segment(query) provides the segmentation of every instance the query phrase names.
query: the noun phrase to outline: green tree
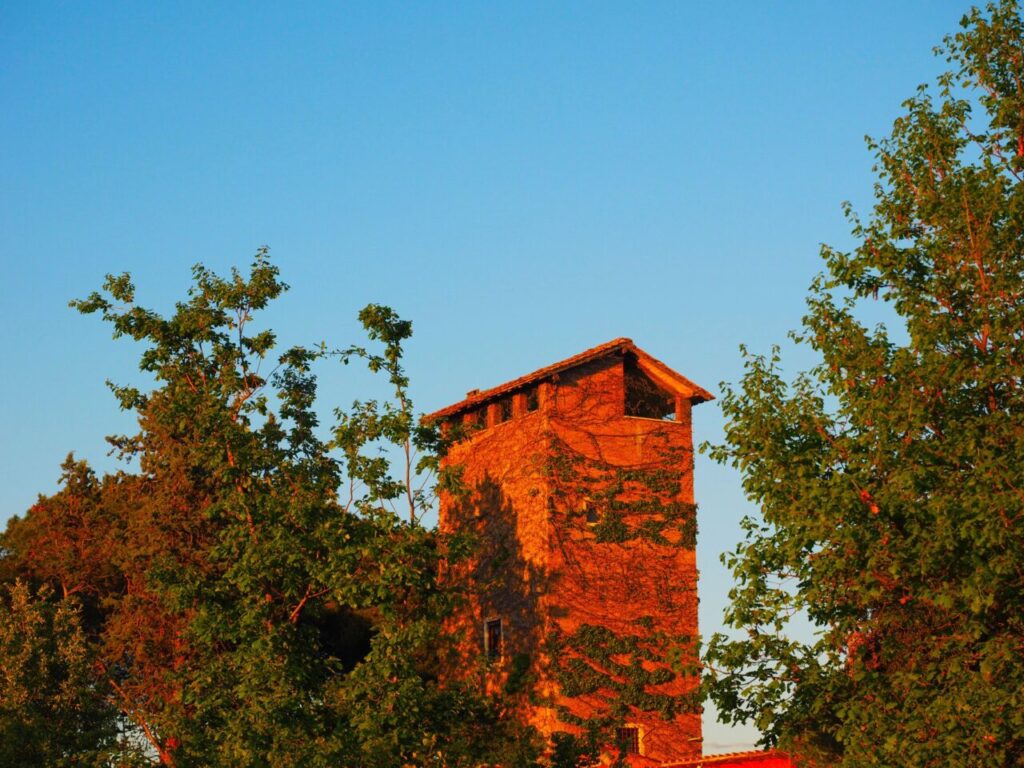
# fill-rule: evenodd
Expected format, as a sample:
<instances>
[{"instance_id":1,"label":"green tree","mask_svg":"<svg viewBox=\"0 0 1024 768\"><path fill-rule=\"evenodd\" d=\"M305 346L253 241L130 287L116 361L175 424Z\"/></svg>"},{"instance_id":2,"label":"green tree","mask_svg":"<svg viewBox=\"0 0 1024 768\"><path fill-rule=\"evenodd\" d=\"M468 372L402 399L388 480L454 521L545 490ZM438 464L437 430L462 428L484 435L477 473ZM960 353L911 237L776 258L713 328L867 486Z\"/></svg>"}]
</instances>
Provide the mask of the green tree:
<instances>
[{"instance_id":1,"label":"green tree","mask_svg":"<svg viewBox=\"0 0 1024 768\"><path fill-rule=\"evenodd\" d=\"M86 465L68 459L60 491L11 523L4 537L1 571L83 599L94 672L89 684L116 708L129 731L114 759L126 760L133 745L144 744L152 761L175 766L327 766L466 765L531 739L479 692L440 683L436 659L446 650L441 624L458 595L437 580L441 562L464 551L464 542L446 539L420 522L443 442L436 430L420 425L408 396L401 351L413 328L388 308L371 305L360 315L370 339L383 350L292 347L276 354L274 332L254 329L259 314L287 288L262 249L248 273L220 277L197 265L190 294L166 317L137 303L129 276L109 276L102 291L72 305L84 313L99 313L115 332L141 343L140 369L155 381L151 391L111 385L122 407L138 414L138 433L110 439L122 456L137 461L138 470L96 478ZM321 438L314 366L330 358L359 359L388 378L394 399L357 401ZM518 764L530 763L535 750L518 747Z\"/></svg>"},{"instance_id":2,"label":"green tree","mask_svg":"<svg viewBox=\"0 0 1024 768\"><path fill-rule=\"evenodd\" d=\"M1024 766L1024 258L1024 26L1017 3L1009 0L970 13L939 50L953 69L907 101L888 138L870 144L877 157L876 203L867 222L850 215L857 247L849 253L823 248L827 271L812 286L803 330L793 337L819 354L821 364L789 381L783 374L778 349L767 357L748 355L742 383L726 390L722 405L728 420L725 444L711 448L712 457L740 468L745 492L762 513L745 521L747 540L727 559L737 580L727 618L741 639L714 636L706 653L710 694L729 720L754 720L769 742L791 747L811 763L836 766ZM863 300L880 299L899 317L896 330L866 327L858 318ZM805 615L817 631L812 642L798 642L785 628L793 615Z\"/></svg>"},{"instance_id":3,"label":"green tree","mask_svg":"<svg viewBox=\"0 0 1024 768\"><path fill-rule=\"evenodd\" d=\"M111 707L95 684L91 674L91 655L82 626L79 607L72 598L52 602L49 587L43 586L35 596L24 582L17 581L6 587L0 601L0 765L100 766L105 764L117 740L117 711Z\"/></svg>"}]
</instances>

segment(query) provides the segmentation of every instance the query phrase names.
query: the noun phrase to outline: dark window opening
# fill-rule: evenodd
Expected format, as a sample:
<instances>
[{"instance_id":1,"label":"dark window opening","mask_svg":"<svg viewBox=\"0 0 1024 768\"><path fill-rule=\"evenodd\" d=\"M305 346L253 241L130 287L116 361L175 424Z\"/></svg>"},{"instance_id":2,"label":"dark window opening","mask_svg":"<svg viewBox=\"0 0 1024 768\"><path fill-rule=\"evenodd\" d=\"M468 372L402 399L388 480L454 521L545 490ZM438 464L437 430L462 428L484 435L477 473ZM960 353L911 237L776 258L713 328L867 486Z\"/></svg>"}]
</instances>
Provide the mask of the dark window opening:
<instances>
[{"instance_id":1,"label":"dark window opening","mask_svg":"<svg viewBox=\"0 0 1024 768\"><path fill-rule=\"evenodd\" d=\"M595 508L589 502L584 505L585 518L588 525L596 525L599 521L600 516L596 508Z\"/></svg>"},{"instance_id":2,"label":"dark window opening","mask_svg":"<svg viewBox=\"0 0 1024 768\"><path fill-rule=\"evenodd\" d=\"M511 397L507 397L498 401L496 409L496 416L495 423L502 423L511 419L513 412L513 403Z\"/></svg>"},{"instance_id":3,"label":"dark window opening","mask_svg":"<svg viewBox=\"0 0 1024 768\"><path fill-rule=\"evenodd\" d=\"M532 387L525 391L525 410L528 412L536 411L539 407L539 391L538 387Z\"/></svg>"},{"instance_id":4,"label":"dark window opening","mask_svg":"<svg viewBox=\"0 0 1024 768\"><path fill-rule=\"evenodd\" d=\"M625 754L640 754L639 729L635 727L621 727L616 729L616 740L618 748Z\"/></svg>"},{"instance_id":5,"label":"dark window opening","mask_svg":"<svg viewBox=\"0 0 1024 768\"><path fill-rule=\"evenodd\" d=\"M466 425L479 429L487 428L487 405L469 412L468 417L468 424Z\"/></svg>"},{"instance_id":6,"label":"dark window opening","mask_svg":"<svg viewBox=\"0 0 1024 768\"><path fill-rule=\"evenodd\" d=\"M484 635L485 651L486 658L493 659L500 658L501 654L502 636L502 624L501 619L490 619L485 622L485 631Z\"/></svg>"},{"instance_id":7,"label":"dark window opening","mask_svg":"<svg viewBox=\"0 0 1024 768\"><path fill-rule=\"evenodd\" d=\"M665 420L675 420L675 397L664 391L638 367L635 358L627 357L625 361L625 416Z\"/></svg>"},{"instance_id":8,"label":"dark window opening","mask_svg":"<svg viewBox=\"0 0 1024 768\"><path fill-rule=\"evenodd\" d=\"M441 422L441 435L447 439L454 441L458 441L464 438L465 434L465 414L460 415L445 420Z\"/></svg>"}]
</instances>

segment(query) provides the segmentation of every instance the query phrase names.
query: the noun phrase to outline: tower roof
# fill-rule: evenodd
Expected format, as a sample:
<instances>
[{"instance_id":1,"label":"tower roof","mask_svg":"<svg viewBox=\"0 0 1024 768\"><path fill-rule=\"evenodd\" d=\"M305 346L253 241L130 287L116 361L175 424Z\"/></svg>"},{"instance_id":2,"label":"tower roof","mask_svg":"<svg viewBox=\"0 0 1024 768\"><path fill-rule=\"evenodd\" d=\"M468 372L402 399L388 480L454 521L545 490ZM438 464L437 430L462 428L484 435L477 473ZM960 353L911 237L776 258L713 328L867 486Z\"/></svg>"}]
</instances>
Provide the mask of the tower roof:
<instances>
[{"instance_id":1,"label":"tower roof","mask_svg":"<svg viewBox=\"0 0 1024 768\"><path fill-rule=\"evenodd\" d=\"M668 390L691 400L694 404L714 399L713 395L639 348L628 338L617 338L498 386L485 390L473 390L462 400L425 416L425 421L435 421L468 410L488 401L555 377L560 374L605 357L630 354L634 355L639 366L650 376Z\"/></svg>"}]
</instances>

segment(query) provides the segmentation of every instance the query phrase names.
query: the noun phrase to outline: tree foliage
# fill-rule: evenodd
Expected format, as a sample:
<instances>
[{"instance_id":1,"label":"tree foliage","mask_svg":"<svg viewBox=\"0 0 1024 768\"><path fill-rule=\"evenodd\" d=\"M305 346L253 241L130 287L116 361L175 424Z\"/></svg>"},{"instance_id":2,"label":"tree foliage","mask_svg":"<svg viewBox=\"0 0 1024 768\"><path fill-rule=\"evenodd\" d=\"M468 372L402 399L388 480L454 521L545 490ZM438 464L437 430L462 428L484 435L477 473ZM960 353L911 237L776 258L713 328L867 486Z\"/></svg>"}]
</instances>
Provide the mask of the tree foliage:
<instances>
[{"instance_id":1,"label":"tree foliage","mask_svg":"<svg viewBox=\"0 0 1024 768\"><path fill-rule=\"evenodd\" d=\"M940 49L952 70L908 100L889 137L870 144L877 156L874 210L866 222L849 213L857 245L850 253L823 248L827 272L813 284L802 331L793 337L819 354L821 364L791 380L784 376L778 349L767 357L748 355L742 383L726 391L722 407L729 420L725 444L711 448L712 456L742 470L744 489L762 515L745 521L747 540L727 559L737 580L727 618L742 639L713 638L706 655L712 696L730 720L754 720L769 742L791 746L810 763L839 766L1024 766L1024 254L1024 25L1017 3L1008 0L969 13ZM898 328L868 328L859 318L863 301L880 299L898 316ZM817 631L812 642L801 642L785 630L793 615L806 616Z\"/></svg>"},{"instance_id":2,"label":"tree foliage","mask_svg":"<svg viewBox=\"0 0 1024 768\"><path fill-rule=\"evenodd\" d=\"M90 671L92 657L82 625L80 608L73 598L51 600L51 589L44 585L33 595L25 583L18 581L6 586L0 602L0 765L104 766L117 741L118 713L105 699L93 680Z\"/></svg>"},{"instance_id":3,"label":"tree foliage","mask_svg":"<svg viewBox=\"0 0 1024 768\"><path fill-rule=\"evenodd\" d=\"M294 347L276 353L274 332L257 328L258 315L287 288L262 249L248 272L221 277L197 265L190 294L167 316L139 305L129 276L109 276L102 290L72 305L111 324L115 337L127 336L141 344L140 369L155 381L152 390L110 385L122 408L136 412L138 432L109 440L138 469L97 477L84 463L68 458L59 491L10 523L0 546L0 577L40 585L33 601L19 584L12 593L15 615L52 617L39 641L52 654L82 653L61 673L114 714L120 737L103 731L90 749L105 748L110 763L154 762L177 766L477 765L491 754L510 754L506 764L530 764L535 754L529 734L502 717L499 704L470 689L437 680L438 657L447 651L440 624L459 595L437 581L440 560L463 552L466 544L424 527L420 518L430 503L430 475L445 444L434 430L419 425L409 396L401 349L413 328L390 309L372 304L360 314L373 348ZM337 413L334 429L320 429L314 366L329 359L360 360L386 377L394 398L360 401ZM38 689L55 712L66 704L54 678ZM67 738L87 738L87 731L69 720ZM68 754L85 754L85 750L54 744ZM0 728L13 722L5 709Z\"/></svg>"}]
</instances>

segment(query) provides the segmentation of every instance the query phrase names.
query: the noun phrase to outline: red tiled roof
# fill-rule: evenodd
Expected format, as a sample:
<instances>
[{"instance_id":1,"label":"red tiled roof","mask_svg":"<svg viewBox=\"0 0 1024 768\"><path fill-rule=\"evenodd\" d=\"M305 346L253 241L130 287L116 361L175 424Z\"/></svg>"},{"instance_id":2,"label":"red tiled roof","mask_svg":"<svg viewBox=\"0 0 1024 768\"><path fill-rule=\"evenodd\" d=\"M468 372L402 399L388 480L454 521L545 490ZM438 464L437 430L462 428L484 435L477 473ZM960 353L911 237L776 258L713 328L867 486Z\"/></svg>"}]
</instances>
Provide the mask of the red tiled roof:
<instances>
[{"instance_id":1,"label":"red tiled roof","mask_svg":"<svg viewBox=\"0 0 1024 768\"><path fill-rule=\"evenodd\" d=\"M473 407L484 402L504 395L592 361L617 353L633 352L638 359L656 369L671 380L681 389L686 391L695 403L714 399L713 395L676 372L635 345L630 338L617 338L556 363L537 370L531 373L487 390L470 392L463 400L425 416L425 421L433 421L450 416Z\"/></svg>"}]
</instances>

